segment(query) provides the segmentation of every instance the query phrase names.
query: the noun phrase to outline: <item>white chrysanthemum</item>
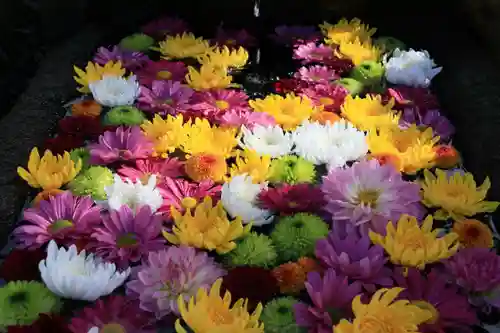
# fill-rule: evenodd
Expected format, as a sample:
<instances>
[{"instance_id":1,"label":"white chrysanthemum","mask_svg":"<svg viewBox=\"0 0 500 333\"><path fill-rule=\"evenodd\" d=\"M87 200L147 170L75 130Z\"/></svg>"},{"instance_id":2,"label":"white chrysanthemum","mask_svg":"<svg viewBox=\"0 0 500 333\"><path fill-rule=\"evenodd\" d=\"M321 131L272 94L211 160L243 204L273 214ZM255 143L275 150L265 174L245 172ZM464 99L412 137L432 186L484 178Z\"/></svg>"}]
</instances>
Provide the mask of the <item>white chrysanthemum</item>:
<instances>
[{"instance_id":1,"label":"white chrysanthemum","mask_svg":"<svg viewBox=\"0 0 500 333\"><path fill-rule=\"evenodd\" d=\"M99 333L99 328L95 326L91 328L90 328L88 332L86 333Z\"/></svg>"},{"instance_id":2,"label":"white chrysanthemum","mask_svg":"<svg viewBox=\"0 0 500 333\"><path fill-rule=\"evenodd\" d=\"M267 188L267 183L258 184L254 184L251 177L246 174L242 174L233 177L230 182L224 184L221 193L221 201L226 212L233 218L239 216L245 224L252 222L252 224L258 226L271 223L273 219L272 212L258 208L255 204L258 195L263 189Z\"/></svg>"},{"instance_id":3,"label":"white chrysanthemum","mask_svg":"<svg viewBox=\"0 0 500 333\"><path fill-rule=\"evenodd\" d=\"M102 105L111 107L128 105L132 105L135 101L139 94L139 84L133 75L127 78L112 76L106 76L100 80L89 84L89 87L95 100Z\"/></svg>"},{"instance_id":4,"label":"white chrysanthemum","mask_svg":"<svg viewBox=\"0 0 500 333\"><path fill-rule=\"evenodd\" d=\"M130 268L122 272L118 271L115 264L103 261L92 253L87 256L85 250L78 253L75 245L71 245L67 251L64 247L58 248L55 242L51 241L48 246L47 253L47 257L39 263L39 268L43 282L46 284L47 288L60 297L77 300L94 301L100 297L111 294L117 288L123 284L130 274Z\"/></svg>"},{"instance_id":5,"label":"white chrysanthemum","mask_svg":"<svg viewBox=\"0 0 500 333\"><path fill-rule=\"evenodd\" d=\"M292 134L293 141L295 145L293 152L299 156L317 165L322 164L328 164L329 168L339 167L343 166L349 161L356 160L366 155L368 151L368 146L365 133L357 129L348 121L342 119L332 124L329 123L324 125L317 122L311 122L306 121L299 126Z\"/></svg>"},{"instance_id":6,"label":"white chrysanthemum","mask_svg":"<svg viewBox=\"0 0 500 333\"><path fill-rule=\"evenodd\" d=\"M105 207L106 209L119 210L121 206L126 205L135 211L136 208L147 205L151 208L152 212L156 212L163 204L163 199L159 190L156 186L156 176L151 174L146 185L139 181L134 183L129 179L124 180L119 176L115 174L114 177L114 183L111 185L104 188L107 195L107 200L99 203Z\"/></svg>"},{"instance_id":7,"label":"white chrysanthemum","mask_svg":"<svg viewBox=\"0 0 500 333\"><path fill-rule=\"evenodd\" d=\"M416 51L412 49L408 51L402 51L396 49L389 60L384 59L385 67L385 75L388 82L395 84L400 84L415 87L428 87L435 76L442 71L442 67L437 67L427 51Z\"/></svg>"},{"instance_id":8,"label":"white chrysanthemum","mask_svg":"<svg viewBox=\"0 0 500 333\"><path fill-rule=\"evenodd\" d=\"M291 151L293 144L290 133L285 132L280 126L266 126L256 125L252 130L248 129L243 125L241 129L243 134L240 144L241 148L248 148L256 151L260 155L269 155L272 157L278 157L289 154Z\"/></svg>"}]
</instances>

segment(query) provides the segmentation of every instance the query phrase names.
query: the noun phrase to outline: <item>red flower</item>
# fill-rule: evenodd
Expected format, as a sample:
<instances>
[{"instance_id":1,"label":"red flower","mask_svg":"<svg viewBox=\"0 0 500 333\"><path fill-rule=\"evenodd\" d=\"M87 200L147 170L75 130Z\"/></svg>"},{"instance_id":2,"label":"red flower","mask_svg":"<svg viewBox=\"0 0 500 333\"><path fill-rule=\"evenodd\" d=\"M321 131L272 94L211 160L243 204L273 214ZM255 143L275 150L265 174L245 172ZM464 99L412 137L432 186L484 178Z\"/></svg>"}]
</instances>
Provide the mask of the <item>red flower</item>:
<instances>
[{"instance_id":1,"label":"red flower","mask_svg":"<svg viewBox=\"0 0 500 333\"><path fill-rule=\"evenodd\" d=\"M73 149L78 148L84 146L85 142L84 138L80 136L69 135L64 133L63 135L58 135L57 137L48 139L45 141L44 148L49 150L55 154L62 154L66 151L70 151Z\"/></svg>"},{"instance_id":2,"label":"red flower","mask_svg":"<svg viewBox=\"0 0 500 333\"><path fill-rule=\"evenodd\" d=\"M64 118L59 121L59 133L64 134L83 137L86 139L93 139L102 134L104 130L100 122L99 118L88 117L84 116L69 116Z\"/></svg>"},{"instance_id":3,"label":"red flower","mask_svg":"<svg viewBox=\"0 0 500 333\"><path fill-rule=\"evenodd\" d=\"M338 75L342 75L349 72L354 66L354 65L350 59L342 59L335 57L331 59L327 59L323 64L327 66L334 70Z\"/></svg>"},{"instance_id":4,"label":"red flower","mask_svg":"<svg viewBox=\"0 0 500 333\"><path fill-rule=\"evenodd\" d=\"M269 188L261 192L258 197L259 207L280 213L282 215L292 215L301 212L319 213L325 204L322 191L317 187L312 186L308 184L298 184L296 185L284 185L274 188Z\"/></svg>"},{"instance_id":5,"label":"red flower","mask_svg":"<svg viewBox=\"0 0 500 333\"><path fill-rule=\"evenodd\" d=\"M277 93L281 93L284 94L293 92L297 93L301 91L309 86L307 82L293 78L286 78L278 81L274 83L274 88Z\"/></svg>"},{"instance_id":6,"label":"red flower","mask_svg":"<svg viewBox=\"0 0 500 333\"><path fill-rule=\"evenodd\" d=\"M21 280L30 281L41 281L38 265L41 260L45 259L46 255L45 251L41 249L30 250L24 249L15 249L10 252L3 262L0 267L0 278L8 282L11 281Z\"/></svg>"},{"instance_id":7,"label":"red flower","mask_svg":"<svg viewBox=\"0 0 500 333\"><path fill-rule=\"evenodd\" d=\"M64 333L71 333L63 317L57 315L53 315L41 314L35 322L28 326L9 326L7 329L7 333Z\"/></svg>"}]
</instances>

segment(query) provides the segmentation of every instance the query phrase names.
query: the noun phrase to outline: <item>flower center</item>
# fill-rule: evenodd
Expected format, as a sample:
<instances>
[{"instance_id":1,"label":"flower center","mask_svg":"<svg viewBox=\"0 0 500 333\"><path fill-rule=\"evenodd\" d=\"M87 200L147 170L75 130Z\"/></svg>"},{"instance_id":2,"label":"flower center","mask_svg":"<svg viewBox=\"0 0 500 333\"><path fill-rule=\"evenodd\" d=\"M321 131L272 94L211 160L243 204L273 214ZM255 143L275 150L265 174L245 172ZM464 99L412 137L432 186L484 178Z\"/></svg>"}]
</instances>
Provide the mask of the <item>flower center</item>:
<instances>
[{"instance_id":1,"label":"flower center","mask_svg":"<svg viewBox=\"0 0 500 333\"><path fill-rule=\"evenodd\" d=\"M291 201L288 203L288 207L292 208L296 208L299 207L299 204L293 201Z\"/></svg>"},{"instance_id":2,"label":"flower center","mask_svg":"<svg viewBox=\"0 0 500 333\"><path fill-rule=\"evenodd\" d=\"M227 39L225 42L225 44L229 45L233 45L236 44L236 40L232 39Z\"/></svg>"},{"instance_id":3,"label":"flower center","mask_svg":"<svg viewBox=\"0 0 500 333\"><path fill-rule=\"evenodd\" d=\"M297 220L299 221L295 221L293 224L293 227L299 229L303 228L304 226L304 222L301 220Z\"/></svg>"},{"instance_id":4,"label":"flower center","mask_svg":"<svg viewBox=\"0 0 500 333\"><path fill-rule=\"evenodd\" d=\"M378 190L368 189L366 190L360 190L358 194L356 200L357 203L363 205L373 208L376 206L380 193Z\"/></svg>"},{"instance_id":5,"label":"flower center","mask_svg":"<svg viewBox=\"0 0 500 333\"><path fill-rule=\"evenodd\" d=\"M474 226L469 226L471 227L468 227L465 233L468 238L474 239L478 238L481 234L480 230Z\"/></svg>"},{"instance_id":6,"label":"flower center","mask_svg":"<svg viewBox=\"0 0 500 333\"><path fill-rule=\"evenodd\" d=\"M363 318L359 324L358 329L359 332L382 333L395 333L400 331L392 324L390 320L384 320L384 318L378 318L374 316L367 316Z\"/></svg>"},{"instance_id":7,"label":"flower center","mask_svg":"<svg viewBox=\"0 0 500 333\"><path fill-rule=\"evenodd\" d=\"M219 307L216 309L212 309L208 311L208 316L213 323L217 326L227 324L229 324L233 322L233 318L230 311L225 308Z\"/></svg>"},{"instance_id":8,"label":"flower center","mask_svg":"<svg viewBox=\"0 0 500 333\"><path fill-rule=\"evenodd\" d=\"M101 333L127 333L127 331L122 325L115 323L108 323L110 324L106 324L98 331Z\"/></svg>"},{"instance_id":9,"label":"flower center","mask_svg":"<svg viewBox=\"0 0 500 333\"><path fill-rule=\"evenodd\" d=\"M222 110L224 110L228 108L229 107L229 103L227 101L221 100L217 100L215 103L217 107L218 108Z\"/></svg>"},{"instance_id":10,"label":"flower center","mask_svg":"<svg viewBox=\"0 0 500 333\"><path fill-rule=\"evenodd\" d=\"M93 104L94 102L90 100L86 100L82 102L81 101L81 106L83 107L87 107L85 108L93 106Z\"/></svg>"},{"instance_id":11,"label":"flower center","mask_svg":"<svg viewBox=\"0 0 500 333\"><path fill-rule=\"evenodd\" d=\"M74 226L73 222L69 220L62 219L54 222L48 227L48 231L52 234L56 234L68 229L73 228Z\"/></svg>"},{"instance_id":12,"label":"flower center","mask_svg":"<svg viewBox=\"0 0 500 333\"><path fill-rule=\"evenodd\" d=\"M134 233L126 233L119 236L116 241L116 245L120 248L131 248L136 247L139 243L138 236Z\"/></svg>"},{"instance_id":13,"label":"flower center","mask_svg":"<svg viewBox=\"0 0 500 333\"><path fill-rule=\"evenodd\" d=\"M122 159L127 160L132 158L133 157L132 153L128 150L119 150L118 155L120 159Z\"/></svg>"},{"instance_id":14,"label":"flower center","mask_svg":"<svg viewBox=\"0 0 500 333\"><path fill-rule=\"evenodd\" d=\"M191 197L186 197L181 200L181 205L186 209L190 209L194 208L197 204L197 200L195 198Z\"/></svg>"},{"instance_id":15,"label":"flower center","mask_svg":"<svg viewBox=\"0 0 500 333\"><path fill-rule=\"evenodd\" d=\"M163 104L169 105L173 105L174 104L174 100L171 98L167 98L169 99L165 99L163 102Z\"/></svg>"},{"instance_id":16,"label":"flower center","mask_svg":"<svg viewBox=\"0 0 500 333\"><path fill-rule=\"evenodd\" d=\"M8 296L8 299L9 303L14 304L18 304L26 302L28 299L28 294L24 291L17 291Z\"/></svg>"},{"instance_id":17,"label":"flower center","mask_svg":"<svg viewBox=\"0 0 500 333\"><path fill-rule=\"evenodd\" d=\"M156 75L158 79L168 80L172 78L172 74L171 72L166 70L161 70L163 71L158 71Z\"/></svg>"},{"instance_id":18,"label":"flower center","mask_svg":"<svg viewBox=\"0 0 500 333\"><path fill-rule=\"evenodd\" d=\"M327 97L321 97L319 100L320 104L325 105L332 105L334 102L335 101L331 98Z\"/></svg>"},{"instance_id":19,"label":"flower center","mask_svg":"<svg viewBox=\"0 0 500 333\"><path fill-rule=\"evenodd\" d=\"M425 301L414 301L416 302L412 302L412 304L424 310L428 311L431 315L431 318L425 323L432 324L433 324L437 322L439 318L439 311L431 304Z\"/></svg>"},{"instance_id":20,"label":"flower center","mask_svg":"<svg viewBox=\"0 0 500 333\"><path fill-rule=\"evenodd\" d=\"M316 81L321 81L322 79L322 77L318 75L312 75L310 76L311 80Z\"/></svg>"}]
</instances>

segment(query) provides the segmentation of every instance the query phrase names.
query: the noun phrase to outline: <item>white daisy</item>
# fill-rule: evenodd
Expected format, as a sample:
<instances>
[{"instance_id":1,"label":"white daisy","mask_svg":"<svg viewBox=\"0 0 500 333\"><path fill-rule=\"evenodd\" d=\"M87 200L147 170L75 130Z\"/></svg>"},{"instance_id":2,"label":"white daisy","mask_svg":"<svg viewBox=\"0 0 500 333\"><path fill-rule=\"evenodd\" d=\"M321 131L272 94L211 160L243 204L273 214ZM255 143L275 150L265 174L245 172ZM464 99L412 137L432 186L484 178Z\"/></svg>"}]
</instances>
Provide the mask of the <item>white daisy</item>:
<instances>
[{"instance_id":1,"label":"white daisy","mask_svg":"<svg viewBox=\"0 0 500 333\"><path fill-rule=\"evenodd\" d=\"M437 67L427 51L416 51L412 49L408 51L402 51L396 49L389 60L384 59L385 67L385 75L388 82L395 84L400 84L415 87L428 87L435 76L442 71L442 67Z\"/></svg>"},{"instance_id":2,"label":"white daisy","mask_svg":"<svg viewBox=\"0 0 500 333\"><path fill-rule=\"evenodd\" d=\"M89 84L89 87L95 100L102 105L111 107L128 105L132 105L135 101L139 94L139 84L133 75L127 78L112 76L106 76L100 80Z\"/></svg>"},{"instance_id":3,"label":"white daisy","mask_svg":"<svg viewBox=\"0 0 500 333\"><path fill-rule=\"evenodd\" d=\"M289 154L291 151L293 144L290 133L285 132L280 126L264 126L256 125L252 130L248 129L243 125L241 129L243 134L239 147L253 149L260 155L269 155L272 157L278 157Z\"/></svg>"}]
</instances>

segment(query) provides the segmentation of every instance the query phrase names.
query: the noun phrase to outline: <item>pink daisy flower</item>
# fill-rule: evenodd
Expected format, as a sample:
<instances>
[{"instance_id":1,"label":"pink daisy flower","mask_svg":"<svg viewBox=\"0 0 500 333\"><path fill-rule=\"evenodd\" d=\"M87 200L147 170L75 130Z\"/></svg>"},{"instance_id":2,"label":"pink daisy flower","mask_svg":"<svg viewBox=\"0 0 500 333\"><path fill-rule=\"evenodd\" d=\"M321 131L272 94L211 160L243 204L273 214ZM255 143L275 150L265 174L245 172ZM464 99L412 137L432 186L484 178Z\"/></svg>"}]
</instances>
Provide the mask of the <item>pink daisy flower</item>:
<instances>
[{"instance_id":1,"label":"pink daisy flower","mask_svg":"<svg viewBox=\"0 0 500 333\"><path fill-rule=\"evenodd\" d=\"M302 96L306 96L317 106L322 106L325 111L336 112L340 110L340 106L343 104L344 100L349 93L345 88L339 85L333 84L316 84L302 90Z\"/></svg>"},{"instance_id":2,"label":"pink daisy flower","mask_svg":"<svg viewBox=\"0 0 500 333\"><path fill-rule=\"evenodd\" d=\"M140 95L138 99L138 107L143 110L151 112L155 112L161 115L171 114L174 115L180 112L183 112L190 107L191 98L195 91L177 81L153 81L151 89L141 85L140 91Z\"/></svg>"},{"instance_id":3,"label":"pink daisy flower","mask_svg":"<svg viewBox=\"0 0 500 333\"><path fill-rule=\"evenodd\" d=\"M217 120L221 125L233 127L239 127L243 125L250 129L257 125L266 126L272 126L276 124L274 117L268 114L261 112L254 112L250 110L238 109L232 109L225 112L218 117L217 116Z\"/></svg>"},{"instance_id":4,"label":"pink daisy flower","mask_svg":"<svg viewBox=\"0 0 500 333\"><path fill-rule=\"evenodd\" d=\"M316 66L305 67L301 67L298 72L293 76L301 80L310 82L327 84L341 77L335 73L335 71L326 66L314 65Z\"/></svg>"},{"instance_id":5,"label":"pink daisy flower","mask_svg":"<svg viewBox=\"0 0 500 333\"><path fill-rule=\"evenodd\" d=\"M248 109L248 96L243 92L235 90L227 90L224 89L220 90L214 90L196 93L193 98L193 102L190 108L197 113L207 118L212 119L220 113L222 113L232 109Z\"/></svg>"},{"instance_id":6,"label":"pink daisy flower","mask_svg":"<svg viewBox=\"0 0 500 333\"><path fill-rule=\"evenodd\" d=\"M176 62L164 60L160 60L155 62L151 61L145 64L144 68L136 72L136 75L140 84L144 86L151 87L154 80L160 80L183 81L187 73L187 69L184 63L180 62Z\"/></svg>"},{"instance_id":7,"label":"pink daisy flower","mask_svg":"<svg viewBox=\"0 0 500 333\"><path fill-rule=\"evenodd\" d=\"M314 63L325 63L326 61L330 61L334 59L334 54L332 48L324 44L317 45L313 42L312 42L301 45L298 45L294 50L294 59L301 60L303 64Z\"/></svg>"},{"instance_id":8,"label":"pink daisy flower","mask_svg":"<svg viewBox=\"0 0 500 333\"><path fill-rule=\"evenodd\" d=\"M176 158L169 158L165 159L155 158L150 158L146 159L140 159L135 161L135 167L123 166L119 169L117 171L123 179L127 178L135 182L139 181L146 184L150 177L155 174L158 186L161 186L161 184L165 178L175 178L180 177L184 174L183 171L184 163Z\"/></svg>"}]
</instances>

